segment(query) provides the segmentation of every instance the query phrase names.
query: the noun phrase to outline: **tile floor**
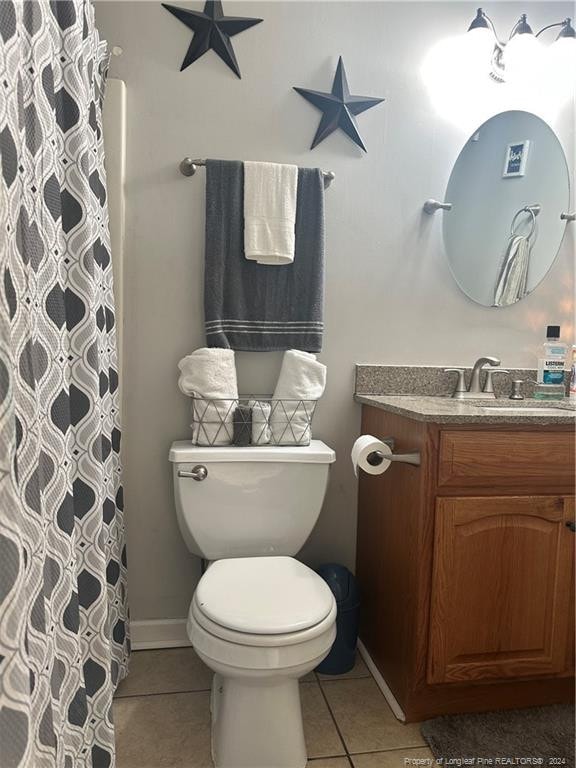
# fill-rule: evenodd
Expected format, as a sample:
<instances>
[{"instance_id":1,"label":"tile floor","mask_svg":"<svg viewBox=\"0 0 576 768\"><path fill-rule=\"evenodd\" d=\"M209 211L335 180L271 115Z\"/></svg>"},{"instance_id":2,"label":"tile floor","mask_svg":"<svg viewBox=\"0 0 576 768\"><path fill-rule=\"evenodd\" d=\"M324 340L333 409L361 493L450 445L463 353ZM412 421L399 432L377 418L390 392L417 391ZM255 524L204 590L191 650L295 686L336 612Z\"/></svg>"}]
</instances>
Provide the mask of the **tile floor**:
<instances>
[{"instance_id":1,"label":"tile floor","mask_svg":"<svg viewBox=\"0 0 576 768\"><path fill-rule=\"evenodd\" d=\"M117 768L211 768L209 698L211 673L190 648L133 652L130 674L119 686L114 706L117 740ZM432 754L421 737L418 725L403 725L396 720L361 658L358 658L354 669L340 677L309 674L301 683L302 705L310 768L427 768L432 765Z\"/></svg>"}]
</instances>

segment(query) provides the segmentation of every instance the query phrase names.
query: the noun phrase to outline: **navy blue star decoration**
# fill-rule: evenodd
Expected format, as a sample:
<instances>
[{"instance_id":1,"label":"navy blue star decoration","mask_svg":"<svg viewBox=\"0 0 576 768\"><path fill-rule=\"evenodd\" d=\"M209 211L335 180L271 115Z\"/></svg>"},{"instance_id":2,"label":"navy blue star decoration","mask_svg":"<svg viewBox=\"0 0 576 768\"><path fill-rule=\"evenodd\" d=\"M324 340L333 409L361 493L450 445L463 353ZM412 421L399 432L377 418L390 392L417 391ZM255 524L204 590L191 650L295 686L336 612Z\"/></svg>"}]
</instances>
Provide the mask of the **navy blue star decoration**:
<instances>
[{"instance_id":1,"label":"navy blue star decoration","mask_svg":"<svg viewBox=\"0 0 576 768\"><path fill-rule=\"evenodd\" d=\"M194 35L181 66L181 72L212 48L218 55L237 76L241 78L240 70L230 38L260 23L263 19L228 16L224 16L222 4L219 0L206 0L202 13L162 3L163 7L193 31Z\"/></svg>"},{"instance_id":2,"label":"navy blue star decoration","mask_svg":"<svg viewBox=\"0 0 576 768\"><path fill-rule=\"evenodd\" d=\"M360 135L355 117L365 111L384 101L384 98L375 98L364 96L351 95L342 58L340 56L331 91L327 93L294 87L297 92L323 113L310 149L312 149L339 128L345 132L353 142L366 152L366 148Z\"/></svg>"}]
</instances>

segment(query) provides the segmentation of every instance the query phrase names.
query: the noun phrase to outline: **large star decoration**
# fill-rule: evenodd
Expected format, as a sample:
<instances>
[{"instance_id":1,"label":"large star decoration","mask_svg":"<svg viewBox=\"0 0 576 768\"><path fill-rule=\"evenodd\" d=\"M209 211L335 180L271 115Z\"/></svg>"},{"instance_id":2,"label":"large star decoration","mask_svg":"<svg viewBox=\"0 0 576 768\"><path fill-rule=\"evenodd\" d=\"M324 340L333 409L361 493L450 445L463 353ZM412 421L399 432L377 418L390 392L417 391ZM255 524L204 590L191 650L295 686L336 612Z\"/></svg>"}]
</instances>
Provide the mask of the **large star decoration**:
<instances>
[{"instance_id":1,"label":"large star decoration","mask_svg":"<svg viewBox=\"0 0 576 768\"><path fill-rule=\"evenodd\" d=\"M362 150L367 151L359 133L355 116L381 103L385 99L352 95L350 94L345 70L342 58L340 56L332 87L331 93L326 93L294 87L297 92L313 105L323 112L318 128L311 146L311 150L340 127Z\"/></svg>"},{"instance_id":2,"label":"large star decoration","mask_svg":"<svg viewBox=\"0 0 576 768\"><path fill-rule=\"evenodd\" d=\"M219 0L206 0L202 13L162 3L165 8L195 33L179 70L182 71L212 48L240 79L242 77L230 38L261 22L263 19L224 16L222 4Z\"/></svg>"}]
</instances>

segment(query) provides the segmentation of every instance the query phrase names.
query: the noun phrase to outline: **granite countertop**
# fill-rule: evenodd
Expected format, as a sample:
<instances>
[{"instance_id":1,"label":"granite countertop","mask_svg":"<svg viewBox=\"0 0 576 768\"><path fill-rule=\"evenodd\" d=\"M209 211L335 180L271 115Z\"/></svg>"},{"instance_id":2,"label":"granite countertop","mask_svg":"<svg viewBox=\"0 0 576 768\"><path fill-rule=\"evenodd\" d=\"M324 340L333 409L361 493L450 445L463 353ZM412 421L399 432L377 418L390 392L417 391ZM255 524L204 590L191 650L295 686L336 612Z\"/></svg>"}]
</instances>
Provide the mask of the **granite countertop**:
<instances>
[{"instance_id":1,"label":"granite countertop","mask_svg":"<svg viewBox=\"0 0 576 768\"><path fill-rule=\"evenodd\" d=\"M575 423L576 405L567 398L562 400L548 401L529 399L517 401L502 398L491 400L459 400L443 396L395 395L389 394L381 395L363 394L356 393L355 401L419 421L447 424L518 424L533 425L548 424L567 425ZM543 410L542 414L533 413L535 409ZM556 409L557 414L549 412ZM523 413L527 408L530 412ZM510 412L518 410L517 414Z\"/></svg>"}]
</instances>

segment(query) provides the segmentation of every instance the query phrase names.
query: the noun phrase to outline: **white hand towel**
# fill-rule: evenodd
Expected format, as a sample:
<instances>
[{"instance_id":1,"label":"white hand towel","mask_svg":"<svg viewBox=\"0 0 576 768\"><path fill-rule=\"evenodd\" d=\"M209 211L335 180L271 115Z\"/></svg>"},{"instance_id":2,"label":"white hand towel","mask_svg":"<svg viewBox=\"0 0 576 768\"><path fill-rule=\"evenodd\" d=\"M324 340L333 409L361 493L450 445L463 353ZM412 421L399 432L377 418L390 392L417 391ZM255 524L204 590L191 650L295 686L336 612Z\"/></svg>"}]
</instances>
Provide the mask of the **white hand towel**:
<instances>
[{"instance_id":1,"label":"white hand towel","mask_svg":"<svg viewBox=\"0 0 576 768\"><path fill-rule=\"evenodd\" d=\"M318 362L314 354L296 350L287 350L284 355L280 373L273 396L274 400L283 400L284 402L273 402L273 408L270 419L272 442L276 444L294 444L305 445L309 443L311 438L310 420L314 404L305 401L316 401L323 395L326 382L326 366Z\"/></svg>"},{"instance_id":2,"label":"white hand towel","mask_svg":"<svg viewBox=\"0 0 576 768\"><path fill-rule=\"evenodd\" d=\"M272 163L244 162L244 251L247 259L256 261L260 264L273 265L289 264L294 261L296 208L298 173L298 166Z\"/></svg>"},{"instance_id":3,"label":"white hand towel","mask_svg":"<svg viewBox=\"0 0 576 768\"><path fill-rule=\"evenodd\" d=\"M180 373L178 385L183 394L203 399L193 401L193 442L199 445L227 445L232 442L233 432L233 414L237 404L238 393L235 363L235 354L233 350L217 348L200 348L178 362Z\"/></svg>"},{"instance_id":4,"label":"white hand towel","mask_svg":"<svg viewBox=\"0 0 576 768\"><path fill-rule=\"evenodd\" d=\"M271 437L270 424L271 406L270 402L261 400L250 400L248 404L252 411L252 434L251 443L258 445L269 444Z\"/></svg>"}]
</instances>

